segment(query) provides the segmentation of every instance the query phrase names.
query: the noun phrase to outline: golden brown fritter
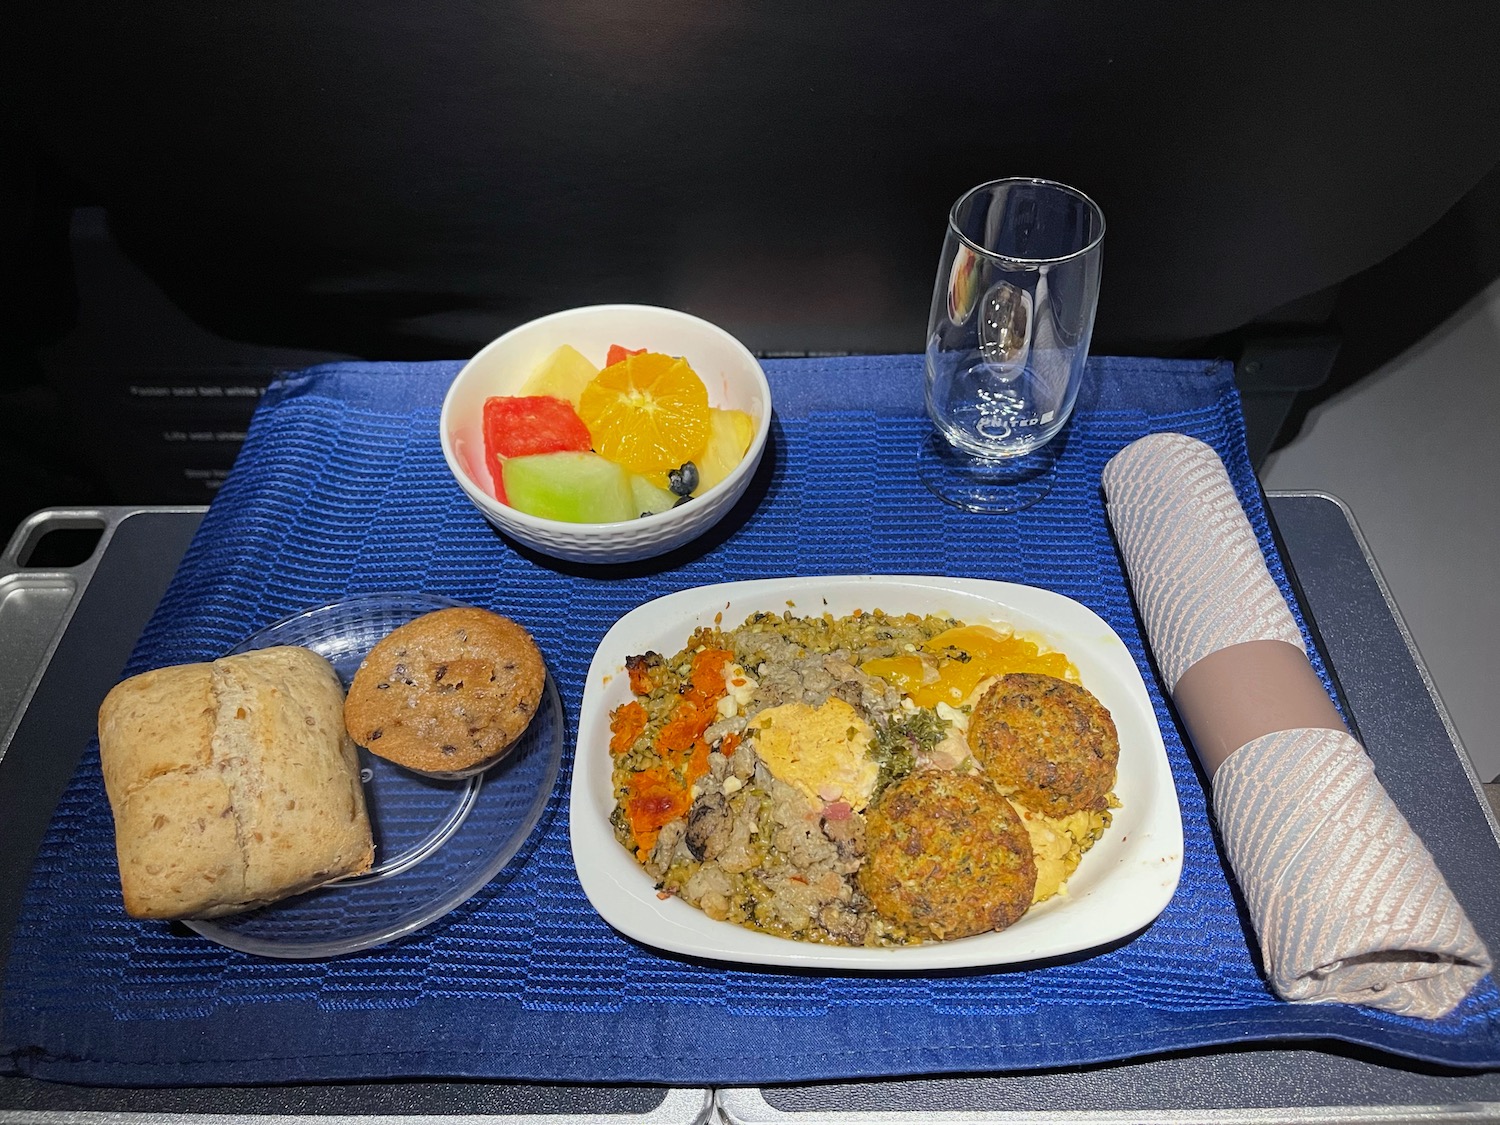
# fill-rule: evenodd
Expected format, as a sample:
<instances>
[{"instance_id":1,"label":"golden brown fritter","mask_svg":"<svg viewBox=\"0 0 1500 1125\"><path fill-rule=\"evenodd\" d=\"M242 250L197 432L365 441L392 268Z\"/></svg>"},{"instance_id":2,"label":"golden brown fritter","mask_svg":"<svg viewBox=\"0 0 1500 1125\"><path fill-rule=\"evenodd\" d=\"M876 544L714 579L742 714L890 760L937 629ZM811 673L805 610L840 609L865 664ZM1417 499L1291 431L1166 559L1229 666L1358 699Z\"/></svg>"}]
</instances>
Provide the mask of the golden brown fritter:
<instances>
[{"instance_id":1,"label":"golden brown fritter","mask_svg":"<svg viewBox=\"0 0 1500 1125\"><path fill-rule=\"evenodd\" d=\"M1119 750L1116 727L1108 710L1084 687L1036 672L1004 675L985 692L974 709L968 729L969 748L999 788L1030 809L1058 818L1080 810L1103 811L1115 782Z\"/></svg>"},{"instance_id":2,"label":"golden brown fritter","mask_svg":"<svg viewBox=\"0 0 1500 1125\"><path fill-rule=\"evenodd\" d=\"M866 861L858 875L859 886L883 917L937 939L951 939L1005 928L1018 920L1031 905L1037 874L1028 834L1016 811L983 776L940 770L925 770L910 774L889 787L866 815Z\"/></svg>"}]
</instances>

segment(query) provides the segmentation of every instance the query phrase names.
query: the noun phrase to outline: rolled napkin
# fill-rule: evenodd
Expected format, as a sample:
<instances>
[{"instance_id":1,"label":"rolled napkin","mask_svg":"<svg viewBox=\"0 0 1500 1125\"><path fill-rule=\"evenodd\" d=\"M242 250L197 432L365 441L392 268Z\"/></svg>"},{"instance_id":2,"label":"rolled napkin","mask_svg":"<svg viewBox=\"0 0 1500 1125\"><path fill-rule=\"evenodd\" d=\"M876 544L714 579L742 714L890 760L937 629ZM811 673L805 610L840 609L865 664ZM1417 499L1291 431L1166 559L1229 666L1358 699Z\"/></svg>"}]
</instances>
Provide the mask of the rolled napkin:
<instances>
[{"instance_id":1,"label":"rolled napkin","mask_svg":"<svg viewBox=\"0 0 1500 1125\"><path fill-rule=\"evenodd\" d=\"M1450 1012L1491 968L1490 955L1426 849L1377 779L1365 750L1348 731L1308 661L1300 630L1266 565L1258 543L1221 461L1210 447L1183 434L1148 435L1121 450L1102 474L1108 512L1158 667L1211 784L1213 809L1230 863L1245 896L1272 988L1287 1001L1359 1003L1414 1017L1435 1018Z\"/></svg>"}]
</instances>

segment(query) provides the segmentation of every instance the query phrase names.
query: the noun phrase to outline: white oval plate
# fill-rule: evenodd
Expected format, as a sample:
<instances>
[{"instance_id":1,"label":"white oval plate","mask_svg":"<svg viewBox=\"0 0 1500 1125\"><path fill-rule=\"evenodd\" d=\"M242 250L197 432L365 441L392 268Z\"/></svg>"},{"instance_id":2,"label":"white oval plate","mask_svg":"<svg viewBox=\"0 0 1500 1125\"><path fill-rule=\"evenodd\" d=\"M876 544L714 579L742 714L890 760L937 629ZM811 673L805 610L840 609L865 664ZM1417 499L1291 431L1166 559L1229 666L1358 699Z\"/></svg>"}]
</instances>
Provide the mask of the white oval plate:
<instances>
[{"instance_id":1,"label":"white oval plate","mask_svg":"<svg viewBox=\"0 0 1500 1125\"><path fill-rule=\"evenodd\" d=\"M617 931L656 948L708 959L820 969L915 970L1012 964L1067 955L1109 944L1143 929L1163 910L1175 891L1182 867L1182 820L1165 748L1143 681L1127 648L1106 622L1074 600L1043 589L995 581L915 576L845 576L759 580L699 587L656 599L624 615L603 638L591 663L582 703L571 791L571 844L578 875L591 904ZM1121 745L1116 793L1121 803L1106 834L1083 859L1063 895L1037 906L1005 931L939 943L893 948L853 948L792 941L712 919L676 897L660 899L651 878L615 838L609 821L614 805L609 747L609 712L631 698L625 658L653 650L667 656L680 652L694 628L719 622L733 629L754 611L788 611L801 616L880 609L893 613L945 613L968 623L999 622L1069 657L1086 685L1113 714Z\"/></svg>"}]
</instances>

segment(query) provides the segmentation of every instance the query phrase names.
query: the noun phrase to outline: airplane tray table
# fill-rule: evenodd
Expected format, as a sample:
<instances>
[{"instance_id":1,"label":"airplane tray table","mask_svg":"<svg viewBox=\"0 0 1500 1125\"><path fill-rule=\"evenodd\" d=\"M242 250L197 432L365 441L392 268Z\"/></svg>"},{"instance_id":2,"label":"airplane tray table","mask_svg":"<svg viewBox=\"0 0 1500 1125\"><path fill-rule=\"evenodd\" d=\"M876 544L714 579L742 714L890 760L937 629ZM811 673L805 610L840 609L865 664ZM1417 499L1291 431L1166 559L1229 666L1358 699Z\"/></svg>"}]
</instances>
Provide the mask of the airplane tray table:
<instances>
[{"instance_id":1,"label":"airplane tray table","mask_svg":"<svg viewBox=\"0 0 1500 1125\"><path fill-rule=\"evenodd\" d=\"M186 1122L202 1117L330 1119L393 1114L430 1119L485 1118L509 1121L702 1121L714 1113L728 1121L813 1123L826 1120L1281 1121L1500 1121L1500 1075L1427 1067L1344 1046L1308 1044L1193 1052L1078 1069L975 1076L708 1090L514 1083L429 1081L264 1087L135 1089L71 1086L0 1076L0 1123L94 1121L99 1113ZM91 731L98 702L115 680L201 518L200 508L106 508L40 512L17 531L0 567L0 856L0 958L3 962L32 855ZM1315 493L1272 493L1269 504L1309 620L1314 623L1351 718L1403 810L1456 882L1500 883L1500 831L1349 513L1335 498ZM90 558L75 565L19 565L49 532L92 529L103 533ZM1402 795L1435 783L1452 785L1456 821L1433 802L1402 802Z\"/></svg>"}]
</instances>

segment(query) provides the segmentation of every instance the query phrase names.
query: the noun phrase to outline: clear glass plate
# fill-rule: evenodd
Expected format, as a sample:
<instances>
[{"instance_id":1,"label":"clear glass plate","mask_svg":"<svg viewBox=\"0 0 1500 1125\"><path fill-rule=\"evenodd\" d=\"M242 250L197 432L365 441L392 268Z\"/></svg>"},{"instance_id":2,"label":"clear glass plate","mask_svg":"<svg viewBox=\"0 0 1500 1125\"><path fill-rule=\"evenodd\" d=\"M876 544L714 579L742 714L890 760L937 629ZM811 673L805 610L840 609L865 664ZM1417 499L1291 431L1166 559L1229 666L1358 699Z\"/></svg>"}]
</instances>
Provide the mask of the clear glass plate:
<instances>
[{"instance_id":1,"label":"clear glass plate","mask_svg":"<svg viewBox=\"0 0 1500 1125\"><path fill-rule=\"evenodd\" d=\"M380 945L420 929L468 900L495 876L516 853L539 821L556 780L562 754L564 722L560 698L549 672L542 701L530 726L510 753L483 774L455 781L421 776L360 750L361 773L375 841L375 865L371 870L243 914L184 923L204 937L242 952L285 959L323 959ZM373 645L395 628L423 614L462 603L424 594L371 594L304 611L262 629L238 645L233 654L280 645L304 646L329 659L346 687Z\"/></svg>"}]
</instances>

